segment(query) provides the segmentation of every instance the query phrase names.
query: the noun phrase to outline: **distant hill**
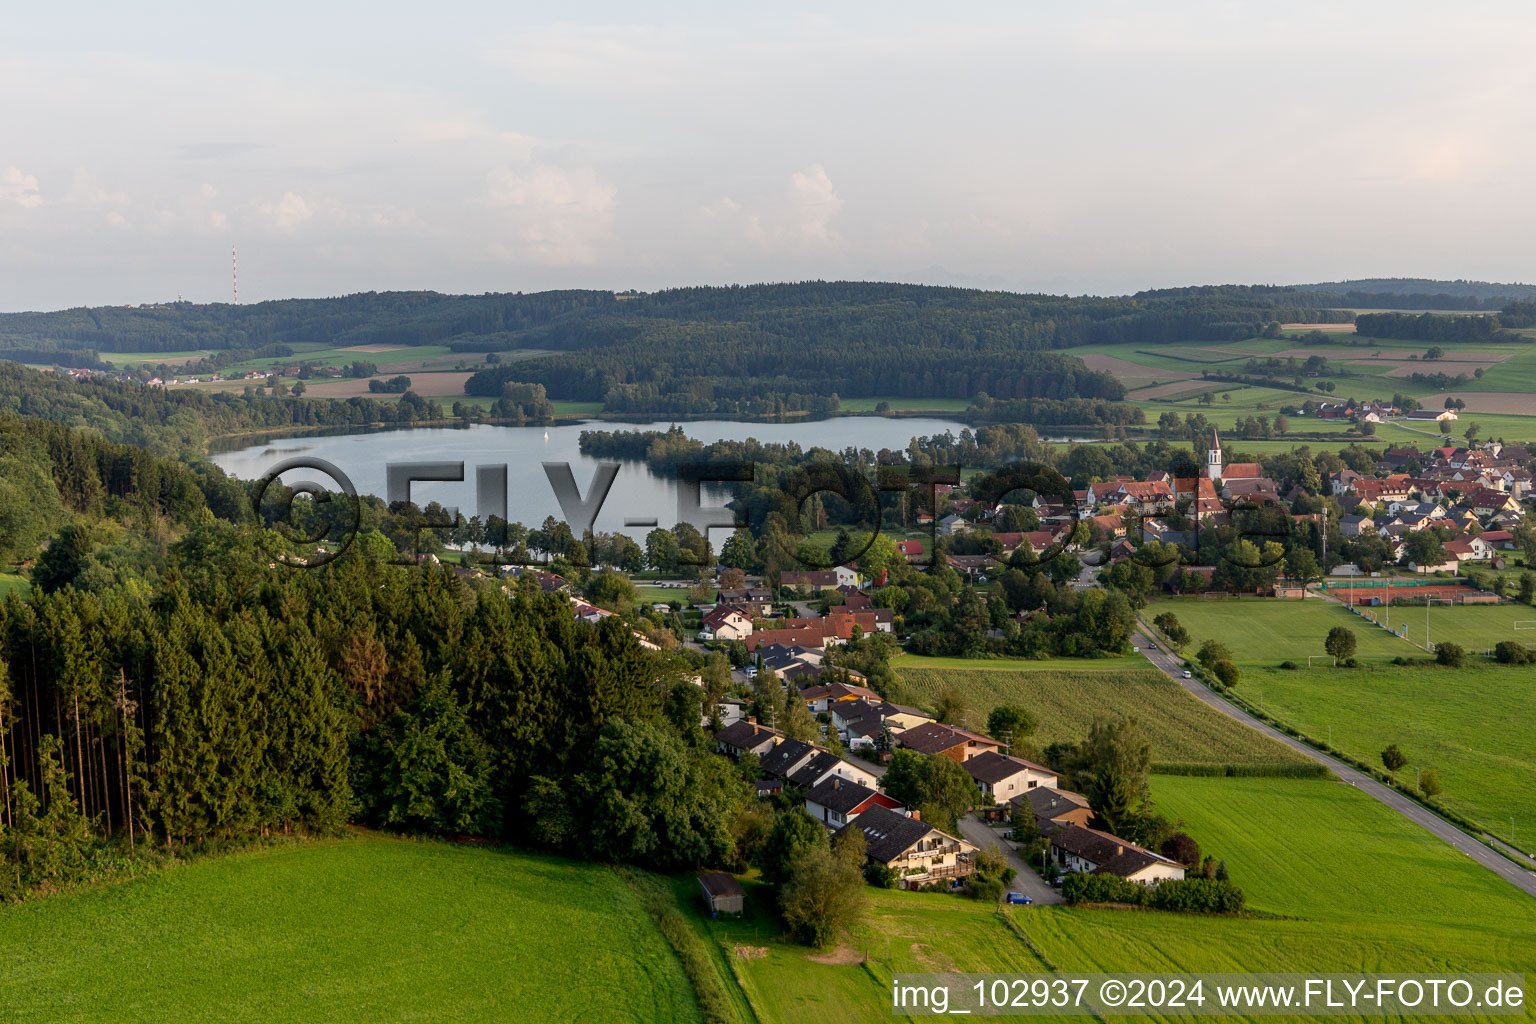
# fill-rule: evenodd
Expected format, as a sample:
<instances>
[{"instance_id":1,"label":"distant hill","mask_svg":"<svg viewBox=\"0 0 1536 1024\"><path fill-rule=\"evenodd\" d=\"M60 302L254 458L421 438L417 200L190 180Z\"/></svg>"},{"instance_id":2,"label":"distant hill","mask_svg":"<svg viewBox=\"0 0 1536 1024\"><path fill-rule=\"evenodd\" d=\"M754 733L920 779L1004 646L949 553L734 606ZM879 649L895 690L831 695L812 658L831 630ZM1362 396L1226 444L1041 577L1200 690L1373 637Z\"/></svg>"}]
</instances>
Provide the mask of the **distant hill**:
<instances>
[{"instance_id":1,"label":"distant hill","mask_svg":"<svg viewBox=\"0 0 1536 1024\"><path fill-rule=\"evenodd\" d=\"M1510 301L1536 299L1536 285L1458 280L1451 281L1415 278L1378 278L1292 285L1291 289L1298 292L1324 293L1342 298L1348 306L1366 306L1370 303L1383 307L1421 309L1476 309L1499 310Z\"/></svg>"}]
</instances>

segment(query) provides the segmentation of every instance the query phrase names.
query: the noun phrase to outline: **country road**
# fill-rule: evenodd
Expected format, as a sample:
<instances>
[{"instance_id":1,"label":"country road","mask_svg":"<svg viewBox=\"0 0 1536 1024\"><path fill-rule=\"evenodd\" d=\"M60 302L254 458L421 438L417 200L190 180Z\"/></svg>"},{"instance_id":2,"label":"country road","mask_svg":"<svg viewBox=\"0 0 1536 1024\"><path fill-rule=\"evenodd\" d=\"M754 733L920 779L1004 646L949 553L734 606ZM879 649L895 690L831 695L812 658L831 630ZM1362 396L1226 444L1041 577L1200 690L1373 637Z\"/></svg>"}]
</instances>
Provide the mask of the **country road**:
<instances>
[{"instance_id":1,"label":"country road","mask_svg":"<svg viewBox=\"0 0 1536 1024\"><path fill-rule=\"evenodd\" d=\"M1144 630L1137 630L1133 641L1150 663L1167 674L1198 699L1220 712L1325 765L1340 779L1386 805L1532 896L1536 896L1536 872L1520 867L1398 791L1392 789L1350 766L1291 737L1247 713L1219 696L1198 680L1183 678L1184 669L1181 661L1165 650L1148 650L1149 645L1154 642Z\"/></svg>"}]
</instances>

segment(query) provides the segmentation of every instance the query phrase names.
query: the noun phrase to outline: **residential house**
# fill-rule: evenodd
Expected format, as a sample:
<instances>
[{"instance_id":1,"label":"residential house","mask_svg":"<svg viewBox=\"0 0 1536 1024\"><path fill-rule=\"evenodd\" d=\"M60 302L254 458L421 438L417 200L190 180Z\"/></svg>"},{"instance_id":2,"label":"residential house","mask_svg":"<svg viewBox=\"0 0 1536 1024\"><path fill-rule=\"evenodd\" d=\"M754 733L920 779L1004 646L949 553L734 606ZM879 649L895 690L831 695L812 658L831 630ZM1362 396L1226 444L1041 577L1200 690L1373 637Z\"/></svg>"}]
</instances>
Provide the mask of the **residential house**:
<instances>
[{"instance_id":1,"label":"residential house","mask_svg":"<svg viewBox=\"0 0 1536 1024\"><path fill-rule=\"evenodd\" d=\"M896 737L897 746L925 754L940 754L963 765L969 759L989 751L997 752L1000 746L998 741L967 730L934 722L929 722L904 731Z\"/></svg>"},{"instance_id":2,"label":"residential house","mask_svg":"<svg viewBox=\"0 0 1536 1024\"><path fill-rule=\"evenodd\" d=\"M726 726L715 734L716 751L734 757L741 757L748 753L761 756L785 739L784 734L775 729L760 725L749 719Z\"/></svg>"},{"instance_id":3,"label":"residential house","mask_svg":"<svg viewBox=\"0 0 1536 1024\"><path fill-rule=\"evenodd\" d=\"M727 605L719 605L704 615L702 621L702 630L707 640L724 641L744 639L753 633L753 625L750 617L741 609Z\"/></svg>"},{"instance_id":4,"label":"residential house","mask_svg":"<svg viewBox=\"0 0 1536 1024\"><path fill-rule=\"evenodd\" d=\"M969 532L972 528L970 523L959 515L951 513L938 520L938 532L944 536L952 536L957 534Z\"/></svg>"},{"instance_id":5,"label":"residential house","mask_svg":"<svg viewBox=\"0 0 1536 1024\"><path fill-rule=\"evenodd\" d=\"M772 613L773 597L771 590L764 588L746 588L744 589L722 589L717 592L716 601L717 605L730 605L738 608L750 618L765 618Z\"/></svg>"},{"instance_id":6,"label":"residential house","mask_svg":"<svg viewBox=\"0 0 1536 1024\"><path fill-rule=\"evenodd\" d=\"M977 848L973 845L927 825L914 813L910 816L882 806L871 806L839 831L839 835L850 829L857 829L865 836L867 861L885 866L896 875L898 886L905 889L947 880L954 884L975 871L972 860Z\"/></svg>"},{"instance_id":7,"label":"residential house","mask_svg":"<svg viewBox=\"0 0 1536 1024\"><path fill-rule=\"evenodd\" d=\"M872 807L879 807L898 812L903 808L899 802L873 788L833 775L805 793L805 809L813 818L834 830L840 829Z\"/></svg>"},{"instance_id":8,"label":"residential house","mask_svg":"<svg viewBox=\"0 0 1536 1024\"><path fill-rule=\"evenodd\" d=\"M898 553L902 555L908 562L919 561L925 557L925 548L920 540L905 540L896 542L895 546Z\"/></svg>"},{"instance_id":9,"label":"residential house","mask_svg":"<svg viewBox=\"0 0 1536 1024\"><path fill-rule=\"evenodd\" d=\"M1050 825L1060 826L1071 824L1086 827L1093 816L1093 812L1089 800L1078 793L1057 788L1037 787L1011 799L1015 814L1026 810L1034 816L1037 826L1043 831Z\"/></svg>"},{"instance_id":10,"label":"residential house","mask_svg":"<svg viewBox=\"0 0 1536 1024\"><path fill-rule=\"evenodd\" d=\"M838 778L872 788L878 785L877 776L865 769L826 751L818 751L815 756L790 773L786 779L789 784L801 790L809 790L832 778Z\"/></svg>"},{"instance_id":11,"label":"residential house","mask_svg":"<svg viewBox=\"0 0 1536 1024\"><path fill-rule=\"evenodd\" d=\"M1046 767L1019 757L988 751L965 760L962 764L984 794L991 795L997 804L1005 804L1016 796L1039 787L1056 788L1059 777L1057 773Z\"/></svg>"},{"instance_id":12,"label":"residential house","mask_svg":"<svg viewBox=\"0 0 1536 1024\"><path fill-rule=\"evenodd\" d=\"M1156 885L1165 880L1179 880L1185 877L1185 868L1176 862L1111 834L1073 824L1067 824L1051 831L1049 838L1052 854L1058 865L1070 872L1110 874L1144 885Z\"/></svg>"}]
</instances>

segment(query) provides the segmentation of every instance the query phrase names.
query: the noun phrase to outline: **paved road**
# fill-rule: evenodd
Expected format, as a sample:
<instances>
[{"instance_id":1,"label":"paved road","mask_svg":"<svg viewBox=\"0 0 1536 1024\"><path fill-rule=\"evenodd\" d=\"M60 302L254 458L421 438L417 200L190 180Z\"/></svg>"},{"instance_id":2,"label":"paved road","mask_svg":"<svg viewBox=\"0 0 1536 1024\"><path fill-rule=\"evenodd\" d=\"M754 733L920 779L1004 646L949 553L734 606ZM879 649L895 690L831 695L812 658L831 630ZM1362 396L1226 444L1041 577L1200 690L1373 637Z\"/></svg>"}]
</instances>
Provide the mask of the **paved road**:
<instances>
[{"instance_id":1,"label":"paved road","mask_svg":"<svg viewBox=\"0 0 1536 1024\"><path fill-rule=\"evenodd\" d=\"M1219 696L1197 680L1183 678L1184 668L1180 661L1163 649L1152 651L1147 646L1153 642L1144 631L1138 630L1133 641L1152 664L1172 677L1197 698L1224 714L1284 744L1325 765L1342 780L1383 803L1529 894L1536 897L1536 873L1516 865L1401 793L1384 785L1367 775L1334 758L1314 749L1253 717Z\"/></svg>"},{"instance_id":2,"label":"paved road","mask_svg":"<svg viewBox=\"0 0 1536 1024\"><path fill-rule=\"evenodd\" d=\"M1058 904L1064 902L1062 896L1042 879L1009 844L1002 841L991 827L977 819L974 815L967 814L958 820L959 830L964 839L982 849L993 847L999 848L1016 872L1016 877L1010 886L1010 890L1023 892L1039 904Z\"/></svg>"}]
</instances>

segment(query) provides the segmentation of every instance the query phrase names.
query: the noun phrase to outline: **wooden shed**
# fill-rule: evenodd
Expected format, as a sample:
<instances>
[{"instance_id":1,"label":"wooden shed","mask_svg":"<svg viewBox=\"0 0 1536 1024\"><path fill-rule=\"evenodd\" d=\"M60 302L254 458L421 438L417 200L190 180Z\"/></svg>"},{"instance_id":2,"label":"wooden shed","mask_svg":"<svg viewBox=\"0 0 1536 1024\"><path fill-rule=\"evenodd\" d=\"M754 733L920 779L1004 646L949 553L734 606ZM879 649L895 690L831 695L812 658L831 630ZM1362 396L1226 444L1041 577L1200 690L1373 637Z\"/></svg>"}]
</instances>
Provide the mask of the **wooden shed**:
<instances>
[{"instance_id":1,"label":"wooden shed","mask_svg":"<svg viewBox=\"0 0 1536 1024\"><path fill-rule=\"evenodd\" d=\"M740 915L744 910L745 891L739 881L730 874L723 872L709 872L700 875L698 879L706 905L712 917L721 913Z\"/></svg>"}]
</instances>

